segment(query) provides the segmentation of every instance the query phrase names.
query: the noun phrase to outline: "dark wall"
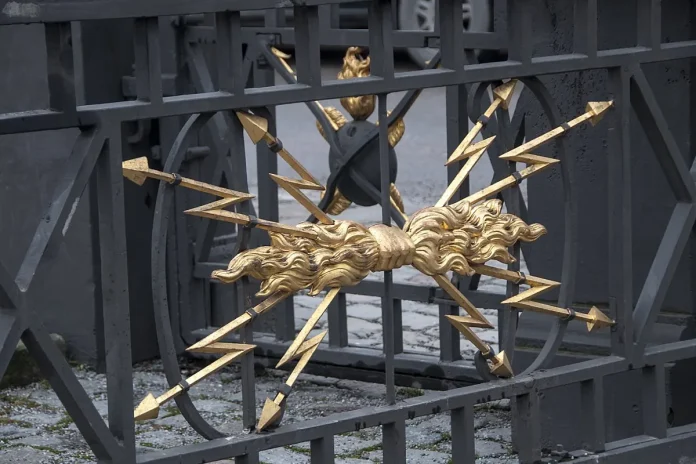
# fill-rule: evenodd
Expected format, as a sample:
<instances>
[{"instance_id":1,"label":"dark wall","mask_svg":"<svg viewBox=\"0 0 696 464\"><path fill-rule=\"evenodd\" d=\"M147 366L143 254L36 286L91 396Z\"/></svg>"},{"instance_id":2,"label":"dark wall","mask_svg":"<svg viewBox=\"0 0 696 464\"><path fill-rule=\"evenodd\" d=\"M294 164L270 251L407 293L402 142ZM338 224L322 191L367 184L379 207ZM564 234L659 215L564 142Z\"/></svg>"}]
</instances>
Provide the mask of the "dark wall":
<instances>
[{"instance_id":1,"label":"dark wall","mask_svg":"<svg viewBox=\"0 0 696 464\"><path fill-rule=\"evenodd\" d=\"M607 158L618 155L607 151L607 119L596 127L586 125L571 132L566 138L568 159L563 161L573 170L578 188L578 266L575 301L581 303L606 303L608 295L607 236ZM632 119L631 137L632 171L634 292L637 300L675 202L674 197L645 134L634 115ZM551 278L561 275L561 260L563 245L562 185L559 170L533 178L528 187L530 219L545 224L551 233L544 240L544 246L531 247L527 259L531 272ZM645 65L644 70L685 159L690 166L693 155L690 151L690 66L687 60ZM581 114L588 100L607 100L611 95L605 70L599 70L542 77L565 120ZM571 52L573 40L573 0L548 1L536 0L534 22L536 42L535 55L540 56ZM630 2L599 2L599 49L605 49L636 45L635 9L627 8ZM693 313L692 284L694 278L694 258L687 247L662 309L688 313ZM663 2L663 41L679 40L690 37L689 1ZM550 128L535 102L525 99L524 104L531 116L527 120L528 137L537 135ZM552 155L555 149L552 144L539 150L541 155Z\"/></svg>"},{"instance_id":2,"label":"dark wall","mask_svg":"<svg viewBox=\"0 0 696 464\"><path fill-rule=\"evenodd\" d=\"M98 364L103 356L98 346L99 318L95 313L90 222L90 200L88 187L77 206L69 227L52 254L47 254L33 282L28 301L38 312L48 330L62 335L68 344L71 355L80 360ZM53 190L78 133L77 129L0 136L0 258L12 273L16 273L41 217L53 197ZM132 342L135 361L150 358L158 354L152 316L152 299L150 291L149 248L154 200L151 189L126 184L126 203ZM84 69L84 92L79 91L78 101L93 103L122 100L121 76L132 73L132 46L129 21L98 21L74 30L73 42L78 49L83 44L84 60L76 60L78 84ZM48 104L44 34L42 25L0 27L0 81L3 85L0 112L7 112L46 108ZM140 156L149 151L149 140L133 145L124 139L124 158ZM126 134L134 129L123 127Z\"/></svg>"}]
</instances>

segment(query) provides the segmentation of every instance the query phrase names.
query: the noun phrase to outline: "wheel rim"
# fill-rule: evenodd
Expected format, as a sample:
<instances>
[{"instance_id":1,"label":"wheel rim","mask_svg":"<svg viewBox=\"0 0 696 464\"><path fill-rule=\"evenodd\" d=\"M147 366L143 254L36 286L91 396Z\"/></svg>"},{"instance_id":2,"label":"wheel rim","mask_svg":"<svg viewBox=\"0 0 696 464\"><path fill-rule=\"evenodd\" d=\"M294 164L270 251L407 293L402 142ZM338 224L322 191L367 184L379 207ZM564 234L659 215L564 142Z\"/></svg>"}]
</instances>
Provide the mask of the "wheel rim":
<instances>
[{"instance_id":1,"label":"wheel rim","mask_svg":"<svg viewBox=\"0 0 696 464\"><path fill-rule=\"evenodd\" d=\"M414 24L417 24L418 30L430 32L435 30L436 5L434 0L416 0L413 11L414 19ZM462 2L462 21L464 30L468 30L473 16L473 7L471 3L466 0Z\"/></svg>"}]
</instances>

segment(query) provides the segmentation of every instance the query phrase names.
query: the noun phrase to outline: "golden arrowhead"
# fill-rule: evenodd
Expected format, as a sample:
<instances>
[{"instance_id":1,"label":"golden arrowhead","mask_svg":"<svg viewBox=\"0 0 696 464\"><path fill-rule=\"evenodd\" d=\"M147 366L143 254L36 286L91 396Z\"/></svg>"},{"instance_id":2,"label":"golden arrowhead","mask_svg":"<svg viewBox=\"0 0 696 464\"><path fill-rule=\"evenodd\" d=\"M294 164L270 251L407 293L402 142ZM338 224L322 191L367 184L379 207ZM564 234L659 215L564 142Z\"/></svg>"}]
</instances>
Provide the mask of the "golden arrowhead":
<instances>
[{"instance_id":1,"label":"golden arrowhead","mask_svg":"<svg viewBox=\"0 0 696 464\"><path fill-rule=\"evenodd\" d=\"M594 305L589 311L588 315L592 317L592 321L587 322L588 331L590 331L614 325L615 321L614 321L608 317Z\"/></svg>"},{"instance_id":2,"label":"golden arrowhead","mask_svg":"<svg viewBox=\"0 0 696 464\"><path fill-rule=\"evenodd\" d=\"M125 161L122 164L123 174L125 177L138 185L142 185L148 177L146 173L149 169L149 166L147 157L141 157Z\"/></svg>"},{"instance_id":3,"label":"golden arrowhead","mask_svg":"<svg viewBox=\"0 0 696 464\"><path fill-rule=\"evenodd\" d=\"M518 82L517 80L513 79L493 89L493 95L498 99L502 100L501 107L507 110L509 106L513 93Z\"/></svg>"},{"instance_id":4,"label":"golden arrowhead","mask_svg":"<svg viewBox=\"0 0 696 464\"><path fill-rule=\"evenodd\" d=\"M507 378L513 376L513 371L509 360L504 351L502 351L494 357L491 373L499 377Z\"/></svg>"},{"instance_id":5,"label":"golden arrowhead","mask_svg":"<svg viewBox=\"0 0 696 464\"><path fill-rule=\"evenodd\" d=\"M594 126L603 118L604 114L609 108L613 106L613 101L607 101L603 102L588 102L585 111L592 113L593 116L590 119L590 123Z\"/></svg>"},{"instance_id":6,"label":"golden arrowhead","mask_svg":"<svg viewBox=\"0 0 696 464\"><path fill-rule=\"evenodd\" d=\"M264 138L268 131L268 121L264 118L246 112L238 111L236 114L253 143L256 144Z\"/></svg>"},{"instance_id":7,"label":"golden arrowhead","mask_svg":"<svg viewBox=\"0 0 696 464\"><path fill-rule=\"evenodd\" d=\"M143 420L154 419L158 417L159 411L159 404L156 399L152 393L148 393L148 394L135 410L134 415L134 420L137 421Z\"/></svg>"},{"instance_id":8,"label":"golden arrowhead","mask_svg":"<svg viewBox=\"0 0 696 464\"><path fill-rule=\"evenodd\" d=\"M259 432L264 430L270 426L274 425L280 420L282 412L282 407L278 405L273 401L269 398L267 398L261 413L256 429Z\"/></svg>"}]
</instances>

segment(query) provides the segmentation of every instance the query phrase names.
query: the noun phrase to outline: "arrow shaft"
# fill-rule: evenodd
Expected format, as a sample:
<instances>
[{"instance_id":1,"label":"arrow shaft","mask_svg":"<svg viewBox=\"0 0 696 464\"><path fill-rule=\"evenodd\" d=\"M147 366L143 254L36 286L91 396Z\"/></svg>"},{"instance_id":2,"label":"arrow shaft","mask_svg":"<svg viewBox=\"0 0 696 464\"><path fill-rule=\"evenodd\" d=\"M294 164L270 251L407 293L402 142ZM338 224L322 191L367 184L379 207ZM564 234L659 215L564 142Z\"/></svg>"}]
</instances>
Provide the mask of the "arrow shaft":
<instances>
[{"instance_id":1,"label":"arrow shaft","mask_svg":"<svg viewBox=\"0 0 696 464\"><path fill-rule=\"evenodd\" d=\"M483 150L470 157L447 188L435 206L438 207L442 207L446 205L455 194L483 154Z\"/></svg>"},{"instance_id":2,"label":"arrow shaft","mask_svg":"<svg viewBox=\"0 0 696 464\"><path fill-rule=\"evenodd\" d=\"M461 200L461 202L468 202L472 204L476 203L485 199L502 191L518 182L514 176L511 175ZM547 166L534 165L523 169L519 173L522 179L524 179L541 170Z\"/></svg>"},{"instance_id":3,"label":"arrow shaft","mask_svg":"<svg viewBox=\"0 0 696 464\"><path fill-rule=\"evenodd\" d=\"M209 335L187 349L187 351L196 351L200 348L204 347L219 341L231 332L236 330L246 325L253 318L246 312L241 315L232 321ZM251 311L255 312L260 315L266 312L288 297L291 293L283 292L278 292L263 301L254 307Z\"/></svg>"},{"instance_id":4,"label":"arrow shaft","mask_svg":"<svg viewBox=\"0 0 696 464\"><path fill-rule=\"evenodd\" d=\"M490 328L494 328L478 310L452 283L446 275L435 275L433 277L437 284L469 314L473 318L486 325L482 327Z\"/></svg>"},{"instance_id":5,"label":"arrow shaft","mask_svg":"<svg viewBox=\"0 0 696 464\"><path fill-rule=\"evenodd\" d=\"M251 223L250 216L225 210L197 210L195 209L187 211L187 213L201 217L232 223L243 225L247 225ZM258 218L256 221L256 227L268 231L284 234L312 238L316 237L316 233L291 226Z\"/></svg>"},{"instance_id":6,"label":"arrow shaft","mask_svg":"<svg viewBox=\"0 0 696 464\"><path fill-rule=\"evenodd\" d=\"M325 213L313 202L297 187L281 177L272 175L273 180L285 190L306 209L309 213L314 215L321 223L329 225L334 224L334 220Z\"/></svg>"},{"instance_id":7,"label":"arrow shaft","mask_svg":"<svg viewBox=\"0 0 696 464\"><path fill-rule=\"evenodd\" d=\"M469 132L460 143L449 158L448 163L452 162L452 160L458 159L470 145L483 128L483 124L481 121L477 121ZM501 104L502 100L496 97L484 113L485 118L490 118Z\"/></svg>"},{"instance_id":8,"label":"arrow shaft","mask_svg":"<svg viewBox=\"0 0 696 464\"><path fill-rule=\"evenodd\" d=\"M594 115L590 112L587 112L567 122L567 128L562 125L555 128L523 144L500 156L503 159L511 159L531 151L545 144L578 125L589 120Z\"/></svg>"},{"instance_id":9,"label":"arrow shaft","mask_svg":"<svg viewBox=\"0 0 696 464\"><path fill-rule=\"evenodd\" d=\"M327 294L305 324L291 345L286 351L282 359L278 363L276 367L280 367L294 357L300 347L319 320L324 314L331 303L339 293L340 287L336 288L332 288Z\"/></svg>"}]
</instances>

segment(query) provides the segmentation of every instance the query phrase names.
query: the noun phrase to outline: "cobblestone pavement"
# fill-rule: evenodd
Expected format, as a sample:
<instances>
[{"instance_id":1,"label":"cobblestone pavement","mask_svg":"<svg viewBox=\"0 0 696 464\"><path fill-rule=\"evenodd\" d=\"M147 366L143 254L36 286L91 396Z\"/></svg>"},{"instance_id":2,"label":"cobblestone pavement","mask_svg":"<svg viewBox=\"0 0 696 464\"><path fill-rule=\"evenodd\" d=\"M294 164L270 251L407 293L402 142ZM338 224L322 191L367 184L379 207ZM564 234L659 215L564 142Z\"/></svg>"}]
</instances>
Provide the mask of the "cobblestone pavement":
<instances>
[{"instance_id":1,"label":"cobblestone pavement","mask_svg":"<svg viewBox=\"0 0 696 464\"><path fill-rule=\"evenodd\" d=\"M89 449L57 398L45 381L22 388L3 390L0 394L0 462L32 464L92 463ZM384 387L380 385L304 375L296 384L284 420L285 424L361 408L384 405ZM234 437L246 434L241 423L241 386L238 372L230 368L193 387L190 393L202 415L215 426ZM475 417L477 463L494 464L509 464L518 462L511 451L508 406L503 401L480 406ZM451 464L451 441L449 416L445 413L407 421L407 463ZM173 403L162 406L159 419L136 423L136 439L139 454L204 441L192 431ZM336 436L335 441L336 463L343 464L382 462L381 432L378 427ZM136 367L134 378L136 403L148 393L161 394L167 386L159 362ZM106 416L107 408L105 376L77 366L74 371L101 415ZM261 452L261 462L268 464L309 464L309 442ZM287 373L270 370L257 374L257 409L259 413L266 397L275 392ZM416 389L399 389L399 400L430 393ZM184 365L184 374L189 375L201 366L189 363ZM219 461L230 464L234 461Z\"/></svg>"}]
</instances>

